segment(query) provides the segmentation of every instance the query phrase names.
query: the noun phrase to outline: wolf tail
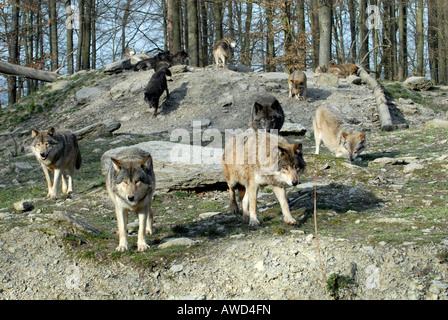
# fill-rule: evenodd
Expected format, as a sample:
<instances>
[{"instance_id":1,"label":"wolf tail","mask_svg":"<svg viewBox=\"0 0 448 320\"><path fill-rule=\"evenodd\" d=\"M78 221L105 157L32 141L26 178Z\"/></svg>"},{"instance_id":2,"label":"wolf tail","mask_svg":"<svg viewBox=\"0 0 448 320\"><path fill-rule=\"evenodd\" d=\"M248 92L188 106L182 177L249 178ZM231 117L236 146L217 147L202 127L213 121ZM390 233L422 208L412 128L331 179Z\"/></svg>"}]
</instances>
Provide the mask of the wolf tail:
<instances>
[{"instance_id":1,"label":"wolf tail","mask_svg":"<svg viewBox=\"0 0 448 320\"><path fill-rule=\"evenodd\" d=\"M75 143L74 141L76 153L76 156L75 167L78 171L80 168L82 163L82 159L78 144L76 138L75 139Z\"/></svg>"}]
</instances>

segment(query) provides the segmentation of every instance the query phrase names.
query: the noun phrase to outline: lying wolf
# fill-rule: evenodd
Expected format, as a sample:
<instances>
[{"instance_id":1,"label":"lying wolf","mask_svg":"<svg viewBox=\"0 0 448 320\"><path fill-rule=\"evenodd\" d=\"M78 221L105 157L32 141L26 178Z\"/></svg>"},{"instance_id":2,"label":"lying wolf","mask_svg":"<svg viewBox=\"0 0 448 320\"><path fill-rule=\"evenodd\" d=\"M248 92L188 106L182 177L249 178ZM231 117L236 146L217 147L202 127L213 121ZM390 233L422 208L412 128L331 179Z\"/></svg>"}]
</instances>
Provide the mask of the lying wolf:
<instances>
[{"instance_id":1,"label":"lying wolf","mask_svg":"<svg viewBox=\"0 0 448 320\"><path fill-rule=\"evenodd\" d=\"M280 136L259 131L252 132L248 131L234 137L226 142L222 163L224 173L229 189L230 207L231 213L238 214L238 206L234 192L237 188L242 199L243 217L245 221L249 220L249 226L256 226L260 224L257 215L256 205L258 188L267 185L271 185L281 207L285 224L296 224L296 220L291 215L287 200L285 187L294 186L299 183L299 177L306 166L302 153L302 144L291 144Z\"/></svg>"},{"instance_id":2,"label":"lying wolf","mask_svg":"<svg viewBox=\"0 0 448 320\"><path fill-rule=\"evenodd\" d=\"M81 154L78 145L76 136L69 132L62 131L58 132L53 128L48 130L38 131L32 128L31 133L32 138L31 149L36 158L41 165L46 178L48 189L47 197L53 200L57 199L60 180L62 180L62 192L71 195L73 192L73 175L75 169L79 170L82 162ZM52 184L49 172L54 172L54 180ZM67 177L67 183L65 179Z\"/></svg>"},{"instance_id":3,"label":"lying wolf","mask_svg":"<svg viewBox=\"0 0 448 320\"><path fill-rule=\"evenodd\" d=\"M106 178L106 188L110 198L114 204L117 219L119 234L119 244L115 251L123 252L128 250L127 229L128 213L133 210L138 214L139 220L139 226L137 246L137 251L144 251L149 248L145 239L146 235L152 235L153 215L151 207L155 185L155 175L154 175L152 158L150 154L138 148L134 148L126 149L119 153L115 158L111 158L111 164L107 171Z\"/></svg>"}]
</instances>

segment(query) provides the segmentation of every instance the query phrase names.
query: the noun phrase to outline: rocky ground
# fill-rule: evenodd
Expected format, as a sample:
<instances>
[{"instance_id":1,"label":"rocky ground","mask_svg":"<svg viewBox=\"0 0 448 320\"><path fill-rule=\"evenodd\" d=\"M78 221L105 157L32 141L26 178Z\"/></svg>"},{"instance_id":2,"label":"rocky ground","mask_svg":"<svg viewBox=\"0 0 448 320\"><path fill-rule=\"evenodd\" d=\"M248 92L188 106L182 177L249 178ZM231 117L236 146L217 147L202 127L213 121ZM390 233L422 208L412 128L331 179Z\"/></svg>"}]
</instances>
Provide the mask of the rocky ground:
<instances>
[{"instance_id":1,"label":"rocky ground","mask_svg":"<svg viewBox=\"0 0 448 320\"><path fill-rule=\"evenodd\" d=\"M448 168L447 129L433 119L446 120L447 101L444 88L422 93L420 104L405 96L396 100L391 109L400 129L390 132L379 132L373 96L368 87L341 81L338 87L317 84L313 73L308 74L308 101L300 102L289 98L285 75L280 73L259 74L215 70L208 68L176 73L169 85L171 95L162 105L161 114L155 119L143 99L143 90L152 72L128 72L107 76L97 71L60 79L34 98L36 104L54 103L50 112L37 113L12 127L4 128L0 141L2 152L0 223L0 299L188 299L205 300L238 299L356 299L448 299L448 233L446 172ZM100 160L103 153L111 149L148 141L177 142L171 135L175 129L187 130L191 138L193 120L201 121L204 129L217 129L225 136L225 129L247 128L252 101L257 94L273 94L279 99L285 111L287 122L303 126L307 131L304 136L292 135L287 139L303 142L308 167L301 184L288 193L293 215L299 221L297 226L284 226L272 189L262 189L259 198L261 227L249 228L240 218L228 214L227 192L217 185L199 190L158 190L154 203L156 233L149 240L150 252L136 253L135 219L130 219L131 251L122 254L113 252L117 242L113 208L105 190ZM121 127L111 136L89 136L79 142L85 163L75 178L75 194L72 200L63 196L57 201L46 200L43 173L28 149L30 128L64 127L76 131L93 124L111 121L120 121ZM368 133L369 146L359 163L351 164L325 153L318 159L317 208L318 234L314 222L314 144L311 125L314 112L319 105L335 105L355 124ZM14 210L13 203L27 198L33 207L28 211ZM155 175L166 166L161 159ZM11 115L3 113L3 122L11 121ZM404 120L410 128L403 128Z\"/></svg>"}]
</instances>

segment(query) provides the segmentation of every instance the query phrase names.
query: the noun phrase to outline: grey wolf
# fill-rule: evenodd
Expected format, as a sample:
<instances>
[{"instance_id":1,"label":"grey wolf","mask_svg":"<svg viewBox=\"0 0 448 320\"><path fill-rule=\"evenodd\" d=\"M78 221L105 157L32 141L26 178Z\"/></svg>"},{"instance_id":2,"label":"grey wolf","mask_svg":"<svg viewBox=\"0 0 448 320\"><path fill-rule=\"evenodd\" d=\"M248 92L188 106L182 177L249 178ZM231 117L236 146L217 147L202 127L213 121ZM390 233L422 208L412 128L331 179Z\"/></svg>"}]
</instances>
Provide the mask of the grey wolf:
<instances>
[{"instance_id":1,"label":"grey wolf","mask_svg":"<svg viewBox=\"0 0 448 320\"><path fill-rule=\"evenodd\" d=\"M171 71L167 68L163 68L153 74L148 83L144 93L144 100L148 103L150 108L154 107L155 109L153 117L157 117L157 112L159 105L159 100L164 91L166 91L167 97L165 98L169 98L169 93L166 76L171 76Z\"/></svg>"},{"instance_id":2,"label":"grey wolf","mask_svg":"<svg viewBox=\"0 0 448 320\"><path fill-rule=\"evenodd\" d=\"M255 130L264 129L269 132L274 129L280 130L283 125L284 121L284 113L282 108L280 104L276 98L272 96L259 96L256 100L251 110L250 122L250 126Z\"/></svg>"},{"instance_id":3,"label":"grey wolf","mask_svg":"<svg viewBox=\"0 0 448 320\"><path fill-rule=\"evenodd\" d=\"M306 74L302 71L295 71L290 75L288 80L289 88L289 97L292 98L293 94L293 90L297 100L306 100L307 84L307 79Z\"/></svg>"},{"instance_id":4,"label":"grey wolf","mask_svg":"<svg viewBox=\"0 0 448 320\"><path fill-rule=\"evenodd\" d=\"M331 111L328 109L320 106L316 111L313 121L314 132L316 147L315 154L319 154L321 141L323 141L327 148L338 157L347 157L349 161L354 161L366 147L366 135L356 130L351 126L345 123L344 118L336 111Z\"/></svg>"},{"instance_id":5,"label":"grey wolf","mask_svg":"<svg viewBox=\"0 0 448 320\"><path fill-rule=\"evenodd\" d=\"M134 71L147 70L153 69L157 72L163 68L169 68L175 65L186 64L190 58L185 51L182 50L171 56L170 51L162 52L151 58L143 60L137 63L138 64L134 67Z\"/></svg>"},{"instance_id":6,"label":"grey wolf","mask_svg":"<svg viewBox=\"0 0 448 320\"><path fill-rule=\"evenodd\" d=\"M59 184L62 179L62 192L71 195L73 192L73 175L75 169L79 170L82 162L81 154L78 145L76 136L70 132L64 131L57 131L52 127L50 130L38 131L34 129L31 130L32 141L31 145L31 149L36 158L41 165L46 178L48 189L47 197L53 200L57 199ZM54 172L54 180L52 184L49 172Z\"/></svg>"},{"instance_id":7,"label":"grey wolf","mask_svg":"<svg viewBox=\"0 0 448 320\"><path fill-rule=\"evenodd\" d=\"M154 175L152 158L150 154L138 148L134 147L121 151L115 158L111 158L111 164L108 168L106 175L106 188L110 198L114 204L117 219L119 234L119 244L115 251L123 252L128 250L127 231L128 212L134 211L138 214L139 220L139 227L137 245L137 251L144 251L149 248L145 239L146 235L153 235L153 215L151 207L153 195L155 188L155 175Z\"/></svg>"},{"instance_id":8,"label":"grey wolf","mask_svg":"<svg viewBox=\"0 0 448 320\"><path fill-rule=\"evenodd\" d=\"M267 185L271 185L282 209L284 223L295 225L296 221L291 215L286 196L286 187L298 185L300 175L306 167L302 154L302 144L290 144L283 137L260 131L247 131L236 136L226 142L222 163L224 173L229 189L230 209L233 214L238 214L238 206L235 195L235 190L238 189L242 201L243 217L245 221L249 220L249 226L256 226L260 224L257 215L256 205L258 188Z\"/></svg>"},{"instance_id":9,"label":"grey wolf","mask_svg":"<svg viewBox=\"0 0 448 320\"><path fill-rule=\"evenodd\" d=\"M128 59L134 55L136 54L136 52L134 48L134 47L127 46L126 48L125 46L125 50L122 53L122 59Z\"/></svg>"},{"instance_id":10,"label":"grey wolf","mask_svg":"<svg viewBox=\"0 0 448 320\"><path fill-rule=\"evenodd\" d=\"M328 69L327 67L322 65L317 67L316 70L316 74L323 73L329 73L334 74L340 78L344 78L349 76L352 75L357 75L359 70L359 67L352 63L346 63L338 65L333 62L335 61L330 61L329 64Z\"/></svg>"},{"instance_id":11,"label":"grey wolf","mask_svg":"<svg viewBox=\"0 0 448 320\"><path fill-rule=\"evenodd\" d=\"M156 55L153 57L139 61L134 67L134 71L149 70L153 69L156 63L163 60L171 58L170 57L170 52L168 51L164 51L166 52L161 52Z\"/></svg>"},{"instance_id":12,"label":"grey wolf","mask_svg":"<svg viewBox=\"0 0 448 320\"><path fill-rule=\"evenodd\" d=\"M227 38L223 38L225 39L220 40L217 44L213 49L213 53L215 62L217 69L221 68L225 69L229 68L227 66L227 61L229 57L230 51L236 47L236 42L231 39Z\"/></svg>"}]
</instances>

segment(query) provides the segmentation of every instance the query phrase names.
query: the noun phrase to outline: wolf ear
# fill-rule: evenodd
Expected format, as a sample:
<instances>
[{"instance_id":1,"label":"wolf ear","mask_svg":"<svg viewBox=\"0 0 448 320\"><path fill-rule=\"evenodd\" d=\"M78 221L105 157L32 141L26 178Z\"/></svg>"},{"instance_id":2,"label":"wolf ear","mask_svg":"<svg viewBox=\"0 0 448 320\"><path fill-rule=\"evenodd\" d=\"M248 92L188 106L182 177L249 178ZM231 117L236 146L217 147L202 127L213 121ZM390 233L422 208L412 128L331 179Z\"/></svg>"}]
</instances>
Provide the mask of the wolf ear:
<instances>
[{"instance_id":1,"label":"wolf ear","mask_svg":"<svg viewBox=\"0 0 448 320\"><path fill-rule=\"evenodd\" d=\"M294 145L293 149L295 153L301 153L302 151L302 144L300 143L296 145Z\"/></svg>"},{"instance_id":2,"label":"wolf ear","mask_svg":"<svg viewBox=\"0 0 448 320\"><path fill-rule=\"evenodd\" d=\"M115 171L117 172L121 170L121 161L113 158L111 158L111 161Z\"/></svg>"},{"instance_id":3,"label":"wolf ear","mask_svg":"<svg viewBox=\"0 0 448 320\"><path fill-rule=\"evenodd\" d=\"M362 141L365 137L365 133L362 133L360 136L360 140Z\"/></svg>"},{"instance_id":4,"label":"wolf ear","mask_svg":"<svg viewBox=\"0 0 448 320\"><path fill-rule=\"evenodd\" d=\"M347 139L348 135L346 132L343 132L342 135L344 139Z\"/></svg>"},{"instance_id":5,"label":"wolf ear","mask_svg":"<svg viewBox=\"0 0 448 320\"><path fill-rule=\"evenodd\" d=\"M36 137L39 133L37 130L33 129L31 129L31 134L32 138Z\"/></svg>"},{"instance_id":6,"label":"wolf ear","mask_svg":"<svg viewBox=\"0 0 448 320\"><path fill-rule=\"evenodd\" d=\"M264 107L257 102L255 102L254 105L254 109L256 113L260 112L263 108Z\"/></svg>"},{"instance_id":7,"label":"wolf ear","mask_svg":"<svg viewBox=\"0 0 448 320\"><path fill-rule=\"evenodd\" d=\"M47 131L48 135L53 136L54 136L55 132L55 130L53 127L51 128Z\"/></svg>"},{"instance_id":8,"label":"wolf ear","mask_svg":"<svg viewBox=\"0 0 448 320\"><path fill-rule=\"evenodd\" d=\"M141 160L141 164L142 168L146 171L149 171L151 169L152 165L152 159L150 154L149 153L146 157Z\"/></svg>"},{"instance_id":9,"label":"wolf ear","mask_svg":"<svg viewBox=\"0 0 448 320\"><path fill-rule=\"evenodd\" d=\"M272 109L276 111L279 111L281 108L280 104L276 99L275 101L272 105Z\"/></svg>"}]
</instances>

